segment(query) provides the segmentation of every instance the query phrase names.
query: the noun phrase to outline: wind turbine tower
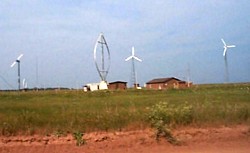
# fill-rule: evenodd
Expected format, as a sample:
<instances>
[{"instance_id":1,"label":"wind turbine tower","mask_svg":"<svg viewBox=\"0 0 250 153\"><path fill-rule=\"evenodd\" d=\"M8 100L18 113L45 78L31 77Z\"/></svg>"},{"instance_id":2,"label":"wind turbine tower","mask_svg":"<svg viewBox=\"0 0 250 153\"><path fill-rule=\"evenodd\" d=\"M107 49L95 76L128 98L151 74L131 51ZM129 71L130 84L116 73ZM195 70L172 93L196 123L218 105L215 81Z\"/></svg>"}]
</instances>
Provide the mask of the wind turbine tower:
<instances>
[{"instance_id":1,"label":"wind turbine tower","mask_svg":"<svg viewBox=\"0 0 250 153\"><path fill-rule=\"evenodd\" d=\"M18 66L18 89L19 91L21 87L20 82L20 59L22 58L23 54L19 55L17 59L11 64L11 68L14 67L14 66L17 62Z\"/></svg>"},{"instance_id":2,"label":"wind turbine tower","mask_svg":"<svg viewBox=\"0 0 250 153\"><path fill-rule=\"evenodd\" d=\"M229 82L229 74L228 69L227 54L227 49L230 48L236 47L236 45L227 45L223 39L221 39L222 42L224 46L223 47L224 49L223 54L225 66L225 79L226 83Z\"/></svg>"},{"instance_id":3,"label":"wind turbine tower","mask_svg":"<svg viewBox=\"0 0 250 153\"><path fill-rule=\"evenodd\" d=\"M132 49L132 55L125 59L125 61L127 61L131 60L132 62L132 66L131 77L131 81L132 85L136 88L138 88L137 79L135 67L135 60L140 61L138 62L142 62L142 60L135 56L135 50L133 46Z\"/></svg>"}]
</instances>

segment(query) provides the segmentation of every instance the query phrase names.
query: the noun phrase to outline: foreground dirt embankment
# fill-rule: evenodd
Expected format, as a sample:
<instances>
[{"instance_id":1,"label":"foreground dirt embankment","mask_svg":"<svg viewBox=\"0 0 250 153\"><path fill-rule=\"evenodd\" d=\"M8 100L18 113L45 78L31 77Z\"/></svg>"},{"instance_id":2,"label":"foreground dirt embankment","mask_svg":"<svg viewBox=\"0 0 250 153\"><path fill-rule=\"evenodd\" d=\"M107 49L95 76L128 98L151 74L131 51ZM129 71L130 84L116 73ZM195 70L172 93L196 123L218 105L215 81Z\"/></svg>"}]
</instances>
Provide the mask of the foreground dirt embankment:
<instances>
[{"instance_id":1,"label":"foreground dirt embankment","mask_svg":"<svg viewBox=\"0 0 250 153\"><path fill-rule=\"evenodd\" d=\"M88 144L78 147L74 144L76 143L72 136L59 137L53 136L30 136L0 137L0 153L73 153L125 153L123 152L132 153L181 153L250 153L250 127L245 125L238 125L240 126L213 128L183 128L173 131L174 136L182 143L178 146L173 145L162 139L161 141L157 143L154 138L154 131L150 130L122 132L107 132L89 133L84 135L84 138Z\"/></svg>"}]
</instances>

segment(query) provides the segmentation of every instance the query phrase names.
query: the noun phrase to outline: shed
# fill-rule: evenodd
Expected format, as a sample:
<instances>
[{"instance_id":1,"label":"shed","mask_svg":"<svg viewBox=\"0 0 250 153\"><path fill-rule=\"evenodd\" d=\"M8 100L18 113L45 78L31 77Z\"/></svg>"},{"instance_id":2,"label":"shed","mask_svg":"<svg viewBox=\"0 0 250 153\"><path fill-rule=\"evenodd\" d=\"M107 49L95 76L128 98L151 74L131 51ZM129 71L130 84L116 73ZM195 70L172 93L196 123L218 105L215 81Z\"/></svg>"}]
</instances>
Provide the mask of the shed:
<instances>
[{"instance_id":1,"label":"shed","mask_svg":"<svg viewBox=\"0 0 250 153\"><path fill-rule=\"evenodd\" d=\"M126 90L127 88L127 82L121 81L116 81L114 82L110 82L108 86L108 89L111 90Z\"/></svg>"},{"instance_id":2,"label":"shed","mask_svg":"<svg viewBox=\"0 0 250 153\"><path fill-rule=\"evenodd\" d=\"M188 83L185 81L183 81L174 77L169 77L171 78L157 78L150 81L146 83L146 88L149 89L157 89L161 90L159 89L175 88L182 88L189 87L189 83Z\"/></svg>"},{"instance_id":3,"label":"shed","mask_svg":"<svg viewBox=\"0 0 250 153\"><path fill-rule=\"evenodd\" d=\"M87 91L94 91L99 90L99 83L88 83L88 84L84 86L84 90Z\"/></svg>"}]
</instances>

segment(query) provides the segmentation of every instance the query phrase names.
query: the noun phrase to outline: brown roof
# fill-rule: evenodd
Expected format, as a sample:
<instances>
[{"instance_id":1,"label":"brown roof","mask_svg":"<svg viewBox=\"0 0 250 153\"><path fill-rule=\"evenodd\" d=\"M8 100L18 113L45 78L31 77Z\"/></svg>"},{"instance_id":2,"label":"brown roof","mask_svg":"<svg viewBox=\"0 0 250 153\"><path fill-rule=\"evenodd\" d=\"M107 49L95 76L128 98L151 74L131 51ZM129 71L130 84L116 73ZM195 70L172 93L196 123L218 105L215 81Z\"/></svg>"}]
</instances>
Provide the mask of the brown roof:
<instances>
[{"instance_id":1,"label":"brown roof","mask_svg":"<svg viewBox=\"0 0 250 153\"><path fill-rule=\"evenodd\" d=\"M108 83L111 84L122 83L126 83L128 82L120 81L115 81L113 82Z\"/></svg>"},{"instance_id":2,"label":"brown roof","mask_svg":"<svg viewBox=\"0 0 250 153\"><path fill-rule=\"evenodd\" d=\"M150 84L161 83L165 83L173 79L178 81L182 81L174 77L170 77L172 78L157 78L150 81L145 84Z\"/></svg>"}]
</instances>

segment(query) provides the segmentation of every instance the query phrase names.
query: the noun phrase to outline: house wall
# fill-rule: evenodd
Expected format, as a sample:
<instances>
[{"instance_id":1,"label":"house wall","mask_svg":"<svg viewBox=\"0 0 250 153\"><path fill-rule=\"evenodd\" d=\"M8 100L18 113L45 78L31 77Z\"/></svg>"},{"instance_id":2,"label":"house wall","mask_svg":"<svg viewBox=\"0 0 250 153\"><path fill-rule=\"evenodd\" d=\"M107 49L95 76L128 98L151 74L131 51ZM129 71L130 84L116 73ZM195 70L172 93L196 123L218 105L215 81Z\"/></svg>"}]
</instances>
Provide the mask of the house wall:
<instances>
[{"instance_id":1,"label":"house wall","mask_svg":"<svg viewBox=\"0 0 250 153\"><path fill-rule=\"evenodd\" d=\"M187 88L192 86L192 82L189 82L189 85L188 82L179 82L179 88Z\"/></svg>"},{"instance_id":2,"label":"house wall","mask_svg":"<svg viewBox=\"0 0 250 153\"><path fill-rule=\"evenodd\" d=\"M179 85L179 81L178 81L174 79L170 79L172 80L168 81L167 86L167 88L178 88Z\"/></svg>"},{"instance_id":3,"label":"house wall","mask_svg":"<svg viewBox=\"0 0 250 153\"><path fill-rule=\"evenodd\" d=\"M166 87L165 83L155 83L153 84L146 84L146 88L149 89L165 89Z\"/></svg>"},{"instance_id":4,"label":"house wall","mask_svg":"<svg viewBox=\"0 0 250 153\"><path fill-rule=\"evenodd\" d=\"M181 82L177 80L173 79L169 80L168 82L162 83L158 83L146 84L146 88L149 89L155 89L157 90L171 88L176 88L176 89L180 88L184 88L188 87L188 84L185 82Z\"/></svg>"},{"instance_id":5,"label":"house wall","mask_svg":"<svg viewBox=\"0 0 250 153\"><path fill-rule=\"evenodd\" d=\"M113 83L108 85L108 89L113 90L119 90L117 89L121 90L125 90L127 87L126 88L126 83L124 83L118 82L120 83Z\"/></svg>"}]
</instances>

